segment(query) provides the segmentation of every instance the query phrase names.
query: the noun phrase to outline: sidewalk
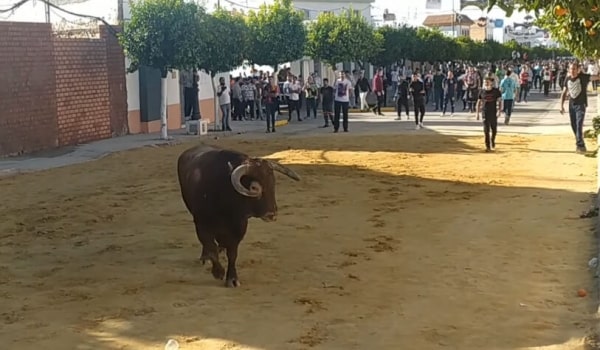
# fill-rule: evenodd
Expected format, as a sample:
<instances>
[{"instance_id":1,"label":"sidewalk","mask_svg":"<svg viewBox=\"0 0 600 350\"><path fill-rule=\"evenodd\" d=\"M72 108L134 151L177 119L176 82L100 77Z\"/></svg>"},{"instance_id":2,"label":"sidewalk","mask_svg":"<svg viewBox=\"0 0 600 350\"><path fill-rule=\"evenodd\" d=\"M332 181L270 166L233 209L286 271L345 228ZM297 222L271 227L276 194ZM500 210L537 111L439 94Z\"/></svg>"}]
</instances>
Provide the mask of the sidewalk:
<instances>
[{"instance_id":1,"label":"sidewalk","mask_svg":"<svg viewBox=\"0 0 600 350\"><path fill-rule=\"evenodd\" d=\"M184 130L170 131L169 136L172 140L162 140L159 133L129 135L102 140L80 145L48 150L18 157L0 158L0 177L14 174L37 171L66 166L99 159L113 153L144 147L177 143L194 139L199 141L208 138L236 136L246 134L255 134L264 133L266 129L266 121L237 121L232 123L233 132L218 132L210 129L207 136L186 135ZM283 121L279 120L277 124L279 128L289 128L293 133L306 129L313 129L314 125L295 124L287 126L287 120Z\"/></svg>"},{"instance_id":2,"label":"sidewalk","mask_svg":"<svg viewBox=\"0 0 600 350\"><path fill-rule=\"evenodd\" d=\"M171 141L160 140L159 134L140 134L123 136L70 147L45 151L20 157L0 159L0 176L56 168L99 159L109 154L137 148L196 140L201 141L207 138L236 137L287 137L306 134L324 135L331 133L331 129L319 128L323 123L323 118L309 119L299 122L294 119L288 124L286 119L278 121L278 125L276 134L266 134L266 121L232 121L233 132L218 132L210 130L208 136L196 136L186 135L183 130L171 131ZM558 114L559 102L558 94L554 94L548 99L544 99L540 94L534 93L528 104L517 104L513 122L510 126L501 126L501 133L549 134L570 132L568 116ZM396 112L386 112L384 116L375 116L371 113L351 113L350 118L350 128L352 133L372 134L403 133L414 132L414 118L411 110L411 120L395 121ZM467 112L457 112L453 118L439 116L439 112L433 112L429 107L425 117L426 131L448 134L477 135L481 133L481 123ZM591 127L593 117L597 116L597 96L591 93L590 104L586 118L585 129Z\"/></svg>"}]
</instances>

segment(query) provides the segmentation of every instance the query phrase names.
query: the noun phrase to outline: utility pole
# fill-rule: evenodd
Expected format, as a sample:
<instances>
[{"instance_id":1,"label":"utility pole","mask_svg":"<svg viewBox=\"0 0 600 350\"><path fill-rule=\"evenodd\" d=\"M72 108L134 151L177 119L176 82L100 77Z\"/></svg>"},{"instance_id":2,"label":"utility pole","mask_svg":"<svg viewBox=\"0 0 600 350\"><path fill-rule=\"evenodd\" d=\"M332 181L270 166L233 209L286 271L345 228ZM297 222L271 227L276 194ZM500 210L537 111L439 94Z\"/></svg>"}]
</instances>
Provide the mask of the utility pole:
<instances>
[{"instance_id":1,"label":"utility pole","mask_svg":"<svg viewBox=\"0 0 600 350\"><path fill-rule=\"evenodd\" d=\"M46 1L44 1L45 9L45 13L46 23L50 23L50 6L48 2Z\"/></svg>"},{"instance_id":2,"label":"utility pole","mask_svg":"<svg viewBox=\"0 0 600 350\"><path fill-rule=\"evenodd\" d=\"M118 26L119 25L123 25L124 17L124 0L118 0L117 19Z\"/></svg>"},{"instance_id":3,"label":"utility pole","mask_svg":"<svg viewBox=\"0 0 600 350\"><path fill-rule=\"evenodd\" d=\"M217 8L220 9L221 8L220 1L221 0L217 0Z\"/></svg>"},{"instance_id":4,"label":"utility pole","mask_svg":"<svg viewBox=\"0 0 600 350\"><path fill-rule=\"evenodd\" d=\"M452 35L455 39L456 36L455 25L456 20L455 5L455 0L452 0Z\"/></svg>"}]
</instances>

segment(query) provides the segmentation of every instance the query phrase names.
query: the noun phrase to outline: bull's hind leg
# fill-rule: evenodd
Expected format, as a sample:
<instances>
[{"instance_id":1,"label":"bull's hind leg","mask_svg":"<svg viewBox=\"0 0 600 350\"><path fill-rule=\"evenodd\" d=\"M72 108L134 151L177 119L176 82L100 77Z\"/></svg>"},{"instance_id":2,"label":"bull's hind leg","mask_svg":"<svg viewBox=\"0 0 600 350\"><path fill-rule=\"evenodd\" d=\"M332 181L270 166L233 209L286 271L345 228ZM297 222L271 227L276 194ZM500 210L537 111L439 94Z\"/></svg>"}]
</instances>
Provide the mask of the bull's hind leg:
<instances>
[{"instance_id":1,"label":"bull's hind leg","mask_svg":"<svg viewBox=\"0 0 600 350\"><path fill-rule=\"evenodd\" d=\"M204 265L206 260L210 260L212 264L211 272L214 278L221 280L225 277L225 271L223 267L219 261L219 248L218 248L212 231L203 229L196 223L196 233L199 240L202 246L202 252L200 258Z\"/></svg>"}]
</instances>

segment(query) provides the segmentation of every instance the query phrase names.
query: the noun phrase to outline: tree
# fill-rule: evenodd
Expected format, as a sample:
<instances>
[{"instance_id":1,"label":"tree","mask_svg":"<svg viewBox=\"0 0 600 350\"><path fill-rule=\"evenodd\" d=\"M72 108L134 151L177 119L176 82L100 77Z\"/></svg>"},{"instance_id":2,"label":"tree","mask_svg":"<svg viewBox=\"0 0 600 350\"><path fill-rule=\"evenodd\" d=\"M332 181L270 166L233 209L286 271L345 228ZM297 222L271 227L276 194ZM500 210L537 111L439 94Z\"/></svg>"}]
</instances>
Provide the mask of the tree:
<instances>
[{"instance_id":1,"label":"tree","mask_svg":"<svg viewBox=\"0 0 600 350\"><path fill-rule=\"evenodd\" d=\"M263 4L258 11L250 11L247 17L248 37L248 51L246 57L252 64L266 65L271 66L276 70L278 64L293 61L303 57L306 40L306 32L303 20L303 14L292 7L291 0L275 0L272 5Z\"/></svg>"},{"instance_id":2,"label":"tree","mask_svg":"<svg viewBox=\"0 0 600 350\"><path fill-rule=\"evenodd\" d=\"M201 61L199 67L204 69L211 75L211 83L213 90L215 118L215 125L219 124L217 120L219 106L218 105L217 93L214 81L215 75L220 72L228 72L242 65L244 60L247 42L247 29L244 17L239 14L234 14L221 9L217 9L211 14L204 13L200 18L201 27L202 51Z\"/></svg>"},{"instance_id":3,"label":"tree","mask_svg":"<svg viewBox=\"0 0 600 350\"><path fill-rule=\"evenodd\" d=\"M537 19L537 24L541 27L548 30L553 38L572 53L581 58L589 57L596 58L600 58L600 6L597 0L513 0L511 5L504 1L493 0L489 0L489 7L496 5L504 10L509 17L514 10L521 11L535 11Z\"/></svg>"},{"instance_id":4,"label":"tree","mask_svg":"<svg viewBox=\"0 0 600 350\"><path fill-rule=\"evenodd\" d=\"M372 59L372 63L377 65L386 67L400 62L404 66L404 60L411 58L414 56L415 49L417 41L416 29L406 26L399 27L383 26L377 29L377 32L382 36L383 40L382 48Z\"/></svg>"},{"instance_id":5,"label":"tree","mask_svg":"<svg viewBox=\"0 0 600 350\"><path fill-rule=\"evenodd\" d=\"M417 43L415 46L414 54L411 58L412 60L420 62L433 61L433 60L444 61L455 60L458 54L458 46L455 40L446 36L440 31L422 27L417 29L416 33L417 37Z\"/></svg>"},{"instance_id":6,"label":"tree","mask_svg":"<svg viewBox=\"0 0 600 350\"><path fill-rule=\"evenodd\" d=\"M337 64L343 62L354 62L358 63L361 69L364 69L364 64L374 58L381 49L383 44L383 36L372 27L361 14L351 10L345 11L338 15L331 13L321 13L315 21L309 24L308 28L307 37L306 53L310 56L321 60L333 67Z\"/></svg>"},{"instance_id":7,"label":"tree","mask_svg":"<svg viewBox=\"0 0 600 350\"><path fill-rule=\"evenodd\" d=\"M199 16L203 11L196 4L179 0L147 0L131 2L131 20L125 27L120 37L120 41L131 64L128 71L133 72L141 66L147 66L160 70L161 76L161 138L167 139L167 73L175 69L183 69L197 67L199 63L201 43L199 38L200 28Z\"/></svg>"}]
</instances>

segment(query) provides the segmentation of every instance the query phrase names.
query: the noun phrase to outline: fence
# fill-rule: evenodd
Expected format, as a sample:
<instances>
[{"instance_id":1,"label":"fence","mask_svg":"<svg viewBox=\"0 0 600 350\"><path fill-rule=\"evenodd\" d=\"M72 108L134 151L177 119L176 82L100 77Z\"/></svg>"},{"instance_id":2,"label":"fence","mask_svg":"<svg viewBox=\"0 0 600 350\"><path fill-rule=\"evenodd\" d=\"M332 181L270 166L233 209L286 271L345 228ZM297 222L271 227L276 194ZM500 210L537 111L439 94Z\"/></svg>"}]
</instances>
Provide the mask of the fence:
<instances>
[{"instance_id":1,"label":"fence","mask_svg":"<svg viewBox=\"0 0 600 350\"><path fill-rule=\"evenodd\" d=\"M50 24L35 23L0 22L0 101L0 156L23 154L61 146L73 145L127 134L127 99L124 56L115 37L104 27L100 27L100 38L63 38L55 35Z\"/></svg>"}]
</instances>

